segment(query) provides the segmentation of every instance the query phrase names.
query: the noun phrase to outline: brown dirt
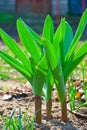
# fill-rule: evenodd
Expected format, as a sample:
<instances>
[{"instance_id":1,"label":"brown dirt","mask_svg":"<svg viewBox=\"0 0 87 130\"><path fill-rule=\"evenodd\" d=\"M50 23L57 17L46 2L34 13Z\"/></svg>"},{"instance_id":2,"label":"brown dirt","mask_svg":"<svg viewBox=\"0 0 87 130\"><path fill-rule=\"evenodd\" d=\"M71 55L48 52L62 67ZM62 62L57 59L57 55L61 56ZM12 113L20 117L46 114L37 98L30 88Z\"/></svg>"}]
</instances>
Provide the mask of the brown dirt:
<instances>
[{"instance_id":1,"label":"brown dirt","mask_svg":"<svg viewBox=\"0 0 87 130\"><path fill-rule=\"evenodd\" d=\"M77 116L68 112L68 116L69 120L67 123L62 122L61 119L61 115L60 106L59 102L58 102L54 100L53 99L52 106L52 119L50 120L49 121L46 117L46 105L44 100L42 98L42 123L40 124L35 124L35 130L87 130L87 119L83 117ZM29 112L28 110L28 115L33 115L34 113L34 99L32 93L31 95L27 97L23 97L18 99L13 99L9 101L3 101L2 99L2 95L0 98L0 114L4 116L9 116L14 108L15 110L16 108L16 113L18 113L18 109L21 108L22 112L25 112L28 107ZM12 85L16 86L17 85L18 87L18 83L11 81L10 82L4 81L4 85L7 84L5 85L14 86ZM0 87L3 83L3 81L0 81Z\"/></svg>"}]
</instances>

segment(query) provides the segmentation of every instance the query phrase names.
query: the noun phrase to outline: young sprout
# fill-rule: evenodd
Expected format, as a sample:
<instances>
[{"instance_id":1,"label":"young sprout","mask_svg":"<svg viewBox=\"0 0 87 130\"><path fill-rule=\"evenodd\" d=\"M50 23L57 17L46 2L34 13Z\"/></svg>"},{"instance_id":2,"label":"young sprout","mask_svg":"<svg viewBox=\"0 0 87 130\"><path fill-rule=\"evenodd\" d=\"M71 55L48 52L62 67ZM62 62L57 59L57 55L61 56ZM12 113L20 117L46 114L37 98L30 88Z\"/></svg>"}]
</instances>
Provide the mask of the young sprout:
<instances>
[{"instance_id":1,"label":"young sprout","mask_svg":"<svg viewBox=\"0 0 87 130\"><path fill-rule=\"evenodd\" d=\"M81 68L82 72L82 77L83 81L82 84L84 92L86 102L87 104L87 90L84 78L85 78L85 63L86 62L82 61L82 70Z\"/></svg>"},{"instance_id":2,"label":"young sprout","mask_svg":"<svg viewBox=\"0 0 87 130\"><path fill-rule=\"evenodd\" d=\"M74 84L73 83L72 81L72 86L69 80L68 82L68 93L70 105L71 112L72 111L75 109L75 100L76 92L76 88Z\"/></svg>"}]
</instances>

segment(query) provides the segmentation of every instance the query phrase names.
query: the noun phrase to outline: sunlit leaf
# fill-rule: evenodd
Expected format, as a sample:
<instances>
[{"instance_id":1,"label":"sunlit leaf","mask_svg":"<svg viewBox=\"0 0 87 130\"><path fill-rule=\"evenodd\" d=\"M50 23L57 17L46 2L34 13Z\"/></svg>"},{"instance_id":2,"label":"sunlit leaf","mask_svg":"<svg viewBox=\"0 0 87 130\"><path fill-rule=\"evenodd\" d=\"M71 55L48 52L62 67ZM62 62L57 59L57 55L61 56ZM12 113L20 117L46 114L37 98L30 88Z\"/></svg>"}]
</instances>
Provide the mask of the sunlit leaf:
<instances>
[{"instance_id":1,"label":"sunlit leaf","mask_svg":"<svg viewBox=\"0 0 87 130\"><path fill-rule=\"evenodd\" d=\"M44 38L43 37L42 42L45 48L46 53L49 58L49 61L52 69L53 71L56 67L58 63L58 60L56 55L54 46L52 45L50 41Z\"/></svg>"},{"instance_id":2,"label":"sunlit leaf","mask_svg":"<svg viewBox=\"0 0 87 130\"><path fill-rule=\"evenodd\" d=\"M27 70L32 74L33 73L32 70L31 65L29 60L26 56L22 50L14 40L6 33L1 29L0 28L0 33L1 37L6 45L10 48L13 53L17 56L24 65Z\"/></svg>"},{"instance_id":3,"label":"sunlit leaf","mask_svg":"<svg viewBox=\"0 0 87 130\"><path fill-rule=\"evenodd\" d=\"M67 78L69 75L76 67L81 61L85 56L87 53L87 49L86 51L87 46L87 42L84 42L83 44L76 52L73 56L74 57L71 57L70 61L67 61L67 63L64 69L64 78L66 82Z\"/></svg>"},{"instance_id":4,"label":"sunlit leaf","mask_svg":"<svg viewBox=\"0 0 87 130\"><path fill-rule=\"evenodd\" d=\"M27 70L23 68L25 67L17 60L5 53L6 52L0 51L0 56L8 63L12 66L23 75L26 79L31 81L32 79L32 78L31 74L26 71Z\"/></svg>"},{"instance_id":5,"label":"sunlit leaf","mask_svg":"<svg viewBox=\"0 0 87 130\"><path fill-rule=\"evenodd\" d=\"M45 20L43 30L43 34L42 34L44 38L48 39L52 44L53 42L54 29L53 22L50 16L48 14Z\"/></svg>"},{"instance_id":6,"label":"sunlit leaf","mask_svg":"<svg viewBox=\"0 0 87 130\"><path fill-rule=\"evenodd\" d=\"M34 59L35 62L38 63L41 57L41 53L40 49L34 39L33 39L29 30L25 23L20 19L17 21L17 27L19 36L23 44L30 53Z\"/></svg>"},{"instance_id":7,"label":"sunlit leaf","mask_svg":"<svg viewBox=\"0 0 87 130\"><path fill-rule=\"evenodd\" d=\"M66 58L68 58L69 59L72 55L75 50L78 43L80 39L87 24L87 8L82 15L81 19L78 26L77 30L73 39L70 47L67 54Z\"/></svg>"}]
</instances>

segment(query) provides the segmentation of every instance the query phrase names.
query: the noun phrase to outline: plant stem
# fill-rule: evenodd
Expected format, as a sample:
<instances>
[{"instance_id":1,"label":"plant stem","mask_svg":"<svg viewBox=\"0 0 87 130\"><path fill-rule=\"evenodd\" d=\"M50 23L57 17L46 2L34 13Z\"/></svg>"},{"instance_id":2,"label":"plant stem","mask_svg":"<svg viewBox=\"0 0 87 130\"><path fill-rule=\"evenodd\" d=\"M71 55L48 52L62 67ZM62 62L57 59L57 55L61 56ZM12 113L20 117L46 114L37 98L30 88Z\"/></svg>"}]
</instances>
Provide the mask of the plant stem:
<instances>
[{"instance_id":1,"label":"plant stem","mask_svg":"<svg viewBox=\"0 0 87 130\"><path fill-rule=\"evenodd\" d=\"M46 115L48 119L51 119L52 117L51 113L52 105L52 100L50 98L46 105Z\"/></svg>"},{"instance_id":2,"label":"plant stem","mask_svg":"<svg viewBox=\"0 0 87 130\"><path fill-rule=\"evenodd\" d=\"M62 117L62 121L67 122L68 121L67 114L67 108L66 97L62 105L62 111L61 109Z\"/></svg>"},{"instance_id":3,"label":"plant stem","mask_svg":"<svg viewBox=\"0 0 87 130\"><path fill-rule=\"evenodd\" d=\"M39 96L35 96L34 100L35 102L35 120L36 118L35 122L37 123L41 123L41 97Z\"/></svg>"},{"instance_id":4,"label":"plant stem","mask_svg":"<svg viewBox=\"0 0 87 130\"><path fill-rule=\"evenodd\" d=\"M65 122L67 122L68 118L67 120L67 111L66 98L66 89L64 81L64 78L61 65L59 61L58 65L53 72L53 77L54 75L55 82L59 96L61 104L62 109L61 107L62 111L61 109L62 116L62 120Z\"/></svg>"}]
</instances>

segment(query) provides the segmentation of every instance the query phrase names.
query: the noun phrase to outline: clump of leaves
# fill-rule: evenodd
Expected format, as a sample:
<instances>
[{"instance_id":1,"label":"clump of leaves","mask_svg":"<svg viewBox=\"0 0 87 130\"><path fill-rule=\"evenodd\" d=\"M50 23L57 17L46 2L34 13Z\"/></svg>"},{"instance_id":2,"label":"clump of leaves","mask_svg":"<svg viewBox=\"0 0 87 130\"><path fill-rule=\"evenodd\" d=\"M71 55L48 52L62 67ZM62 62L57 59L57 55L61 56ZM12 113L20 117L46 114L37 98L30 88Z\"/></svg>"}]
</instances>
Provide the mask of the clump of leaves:
<instances>
[{"instance_id":1,"label":"clump of leaves","mask_svg":"<svg viewBox=\"0 0 87 130\"><path fill-rule=\"evenodd\" d=\"M80 48L77 46L79 42L81 36L86 26L87 22L87 11L86 9L82 16L78 27L74 37L73 38L73 33L72 29L68 23L66 22L65 18L62 19L55 33L54 34L54 29L53 22L50 16L48 15L45 20L43 29L42 38L20 19L18 20L17 21L17 28L20 39L23 44L24 48L25 48L27 53L25 53L13 39L1 29L0 28L0 33L1 37L5 44L9 47L11 51L15 54L16 58L13 57L9 55L4 51L0 50L0 56L17 70L31 83L34 95L35 95L35 100L36 122L40 123L41 121L41 102L42 88L44 93L47 104L50 101L52 93L52 87L55 82L56 86L59 96L61 105L62 119L62 120L66 122L67 121L67 117L66 96L66 82L70 74L80 62L84 57L87 53L87 50L84 48L87 48L87 42L84 42ZM48 111L49 114L51 111L49 112L49 108Z\"/></svg>"},{"instance_id":2,"label":"clump of leaves","mask_svg":"<svg viewBox=\"0 0 87 130\"><path fill-rule=\"evenodd\" d=\"M50 26L46 26L46 31L44 32L48 32L45 34L47 35L42 38L42 43L44 47L51 70L54 80L55 83L59 94L61 104L62 112L62 117L63 121L67 121L67 117L66 102L66 82L70 74L81 61L87 53L87 49L86 51L87 45L87 41L82 44L83 45L79 47L81 48L78 48L78 44L81 36L86 26L87 22L87 11L86 9L82 16L76 32L73 38L73 33L72 29L69 24L64 20L66 19L62 19L60 24L57 29L54 35L52 29L53 31L52 25L51 27L49 23L50 19L48 15L47 20L47 25L49 25Z\"/></svg>"}]
</instances>

